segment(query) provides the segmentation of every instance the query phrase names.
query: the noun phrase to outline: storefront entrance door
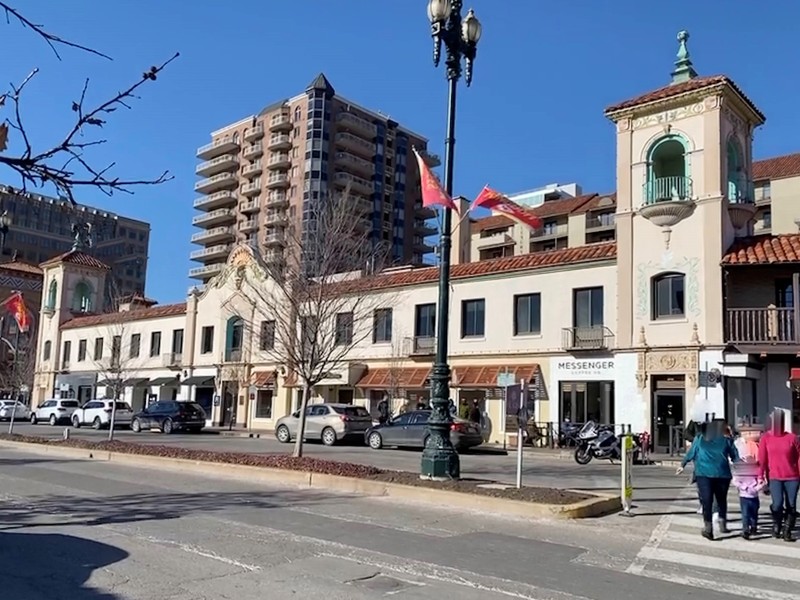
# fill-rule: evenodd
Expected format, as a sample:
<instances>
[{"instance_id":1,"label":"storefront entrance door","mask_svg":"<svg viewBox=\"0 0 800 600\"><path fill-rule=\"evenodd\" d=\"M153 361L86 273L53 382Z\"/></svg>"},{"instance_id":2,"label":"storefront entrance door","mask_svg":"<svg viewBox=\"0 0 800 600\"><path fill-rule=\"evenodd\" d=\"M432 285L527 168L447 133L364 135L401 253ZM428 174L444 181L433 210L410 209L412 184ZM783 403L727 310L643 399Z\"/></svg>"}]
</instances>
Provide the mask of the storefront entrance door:
<instances>
[{"instance_id":1,"label":"storefront entrance door","mask_svg":"<svg viewBox=\"0 0 800 600\"><path fill-rule=\"evenodd\" d=\"M684 427L684 390L672 389L674 390L659 390L654 392L652 412L653 418L653 445L656 452L666 452L670 450L670 438L671 432ZM675 438L677 443L683 439L681 434Z\"/></svg>"},{"instance_id":2,"label":"storefront entrance door","mask_svg":"<svg viewBox=\"0 0 800 600\"><path fill-rule=\"evenodd\" d=\"M574 423L584 423L589 420L602 424L614 424L614 383L609 381L587 381L583 382L560 382L560 417L562 422L567 421Z\"/></svg>"}]
</instances>

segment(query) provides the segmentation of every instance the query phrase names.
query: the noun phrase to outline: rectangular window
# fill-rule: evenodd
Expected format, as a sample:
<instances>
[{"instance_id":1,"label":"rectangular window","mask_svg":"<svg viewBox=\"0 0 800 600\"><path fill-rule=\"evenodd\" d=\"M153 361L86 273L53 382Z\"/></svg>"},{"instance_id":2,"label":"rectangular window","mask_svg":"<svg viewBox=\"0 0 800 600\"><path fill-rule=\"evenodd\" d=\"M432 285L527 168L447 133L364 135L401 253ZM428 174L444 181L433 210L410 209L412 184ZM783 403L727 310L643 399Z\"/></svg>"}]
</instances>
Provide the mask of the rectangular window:
<instances>
[{"instance_id":1,"label":"rectangular window","mask_svg":"<svg viewBox=\"0 0 800 600\"><path fill-rule=\"evenodd\" d=\"M173 330L172 341L172 349L171 351L173 355L181 355L183 351L184 335L184 329L177 329Z\"/></svg>"},{"instance_id":2,"label":"rectangular window","mask_svg":"<svg viewBox=\"0 0 800 600\"><path fill-rule=\"evenodd\" d=\"M415 310L414 336L418 338L431 338L435 337L436 309L436 303L416 305Z\"/></svg>"},{"instance_id":3,"label":"rectangular window","mask_svg":"<svg viewBox=\"0 0 800 600\"><path fill-rule=\"evenodd\" d=\"M303 316L300 320L300 332L302 347L302 352L303 356L307 356L314 350L316 342L318 338L318 319L313 316Z\"/></svg>"},{"instance_id":4,"label":"rectangular window","mask_svg":"<svg viewBox=\"0 0 800 600\"><path fill-rule=\"evenodd\" d=\"M116 335L112 337L111 360L113 365L119 365L121 355L122 339L122 335Z\"/></svg>"},{"instance_id":5,"label":"rectangular window","mask_svg":"<svg viewBox=\"0 0 800 600\"><path fill-rule=\"evenodd\" d=\"M43 356L43 360L46 361L50 360L51 354L51 349L52 345L51 341L46 341L44 345Z\"/></svg>"},{"instance_id":6,"label":"rectangular window","mask_svg":"<svg viewBox=\"0 0 800 600\"><path fill-rule=\"evenodd\" d=\"M353 313L349 312L345 313L338 313L335 318L335 340L334 342L336 346L344 346L352 344L353 338Z\"/></svg>"},{"instance_id":7,"label":"rectangular window","mask_svg":"<svg viewBox=\"0 0 800 600\"><path fill-rule=\"evenodd\" d=\"M201 346L200 350L201 354L209 354L213 352L214 328L213 326L204 326L201 331Z\"/></svg>"},{"instance_id":8,"label":"rectangular window","mask_svg":"<svg viewBox=\"0 0 800 600\"><path fill-rule=\"evenodd\" d=\"M140 353L141 339L141 334L137 333L131 335L130 350L129 354L131 358L135 358L139 357Z\"/></svg>"},{"instance_id":9,"label":"rectangular window","mask_svg":"<svg viewBox=\"0 0 800 600\"><path fill-rule=\"evenodd\" d=\"M261 351L266 351L274 349L275 343L276 322L273 320L266 320L261 322L260 340L259 347Z\"/></svg>"},{"instance_id":10,"label":"rectangular window","mask_svg":"<svg viewBox=\"0 0 800 600\"><path fill-rule=\"evenodd\" d=\"M485 334L485 299L472 299L462 301L461 312L461 338L474 337L483 337Z\"/></svg>"},{"instance_id":11,"label":"rectangular window","mask_svg":"<svg viewBox=\"0 0 800 600\"><path fill-rule=\"evenodd\" d=\"M392 342L392 321L393 313L392 309L378 309L374 311L373 320L373 343L377 343Z\"/></svg>"},{"instance_id":12,"label":"rectangular window","mask_svg":"<svg viewBox=\"0 0 800 600\"><path fill-rule=\"evenodd\" d=\"M257 395L256 411L255 418L268 419L272 419L273 399L273 392L270 390L258 390Z\"/></svg>"},{"instance_id":13,"label":"rectangular window","mask_svg":"<svg viewBox=\"0 0 800 600\"><path fill-rule=\"evenodd\" d=\"M150 357L155 357L159 355L161 351L161 332L151 332L150 353Z\"/></svg>"},{"instance_id":14,"label":"rectangular window","mask_svg":"<svg viewBox=\"0 0 800 600\"><path fill-rule=\"evenodd\" d=\"M71 345L71 341L65 341L63 345L62 362L62 368L68 368L70 363Z\"/></svg>"},{"instance_id":15,"label":"rectangular window","mask_svg":"<svg viewBox=\"0 0 800 600\"><path fill-rule=\"evenodd\" d=\"M94 347L94 360L101 360L103 357L103 351L104 341L102 337L95 338Z\"/></svg>"},{"instance_id":16,"label":"rectangular window","mask_svg":"<svg viewBox=\"0 0 800 600\"><path fill-rule=\"evenodd\" d=\"M537 293L514 295L514 336L518 335L541 334L541 295Z\"/></svg>"},{"instance_id":17,"label":"rectangular window","mask_svg":"<svg viewBox=\"0 0 800 600\"><path fill-rule=\"evenodd\" d=\"M592 328L604 326L603 287L593 287L573 290L573 327L578 328Z\"/></svg>"},{"instance_id":18,"label":"rectangular window","mask_svg":"<svg viewBox=\"0 0 800 600\"><path fill-rule=\"evenodd\" d=\"M87 341L88 340L84 339L79 340L78 351L77 361L82 362L86 360L87 350Z\"/></svg>"}]
</instances>

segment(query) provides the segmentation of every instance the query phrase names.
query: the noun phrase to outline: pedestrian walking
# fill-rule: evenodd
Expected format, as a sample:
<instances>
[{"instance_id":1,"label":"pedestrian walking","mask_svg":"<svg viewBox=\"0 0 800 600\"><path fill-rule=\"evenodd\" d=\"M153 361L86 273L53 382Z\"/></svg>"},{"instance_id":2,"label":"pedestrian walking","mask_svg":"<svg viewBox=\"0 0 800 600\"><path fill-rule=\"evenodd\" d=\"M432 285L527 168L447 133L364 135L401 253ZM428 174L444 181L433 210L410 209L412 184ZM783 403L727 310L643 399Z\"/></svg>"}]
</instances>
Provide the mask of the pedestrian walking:
<instances>
[{"instance_id":1,"label":"pedestrian walking","mask_svg":"<svg viewBox=\"0 0 800 600\"><path fill-rule=\"evenodd\" d=\"M727 526L727 496L732 478L729 461L739 461L738 453L731 438L725 435L725 423L713 422L701 424L699 435L695 437L691 447L684 457L676 473L680 475L688 463L694 463L694 473L703 511L703 525L702 536L710 540L714 540L713 525L714 505L716 501L719 517L718 521L720 533L725 534L729 533Z\"/></svg>"},{"instance_id":2,"label":"pedestrian walking","mask_svg":"<svg viewBox=\"0 0 800 600\"><path fill-rule=\"evenodd\" d=\"M770 417L768 427L760 440L758 460L761 478L767 480L771 498L772 534L774 538L791 542L795 541L793 530L796 522L797 498L800 487L800 442L795 434L785 431L784 411L775 410Z\"/></svg>"},{"instance_id":3,"label":"pedestrian walking","mask_svg":"<svg viewBox=\"0 0 800 600\"><path fill-rule=\"evenodd\" d=\"M473 404L469 412L469 420L474 423L481 424L481 412L478 400L473 400Z\"/></svg>"},{"instance_id":4,"label":"pedestrian walking","mask_svg":"<svg viewBox=\"0 0 800 600\"><path fill-rule=\"evenodd\" d=\"M742 537L746 540L750 540L753 536L757 534L758 526L758 515L760 507L759 493L765 487L766 482L758 476L757 469L753 469L751 473L744 469L733 476L733 485L737 488L739 493L742 527Z\"/></svg>"},{"instance_id":5,"label":"pedestrian walking","mask_svg":"<svg viewBox=\"0 0 800 600\"><path fill-rule=\"evenodd\" d=\"M388 397L384 397L378 404L378 413L379 415L378 420L381 425L385 424L389 419L389 414L390 416Z\"/></svg>"}]
</instances>

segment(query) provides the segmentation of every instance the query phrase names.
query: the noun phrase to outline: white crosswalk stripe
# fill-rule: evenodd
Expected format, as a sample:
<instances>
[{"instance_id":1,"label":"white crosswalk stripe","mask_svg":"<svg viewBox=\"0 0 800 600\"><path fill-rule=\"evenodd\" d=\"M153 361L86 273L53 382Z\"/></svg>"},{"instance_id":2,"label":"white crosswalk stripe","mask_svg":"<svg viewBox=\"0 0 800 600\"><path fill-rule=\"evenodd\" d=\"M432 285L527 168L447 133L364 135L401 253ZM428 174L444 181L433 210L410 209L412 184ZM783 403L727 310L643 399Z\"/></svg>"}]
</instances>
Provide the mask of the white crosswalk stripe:
<instances>
[{"instance_id":1,"label":"white crosswalk stripe","mask_svg":"<svg viewBox=\"0 0 800 600\"><path fill-rule=\"evenodd\" d=\"M693 488L687 488L671 507L668 514L662 517L649 539L626 571L630 574L757 600L800 600L800 546L774 539L769 534L768 499L762 502L758 534L752 541L744 540L741 535L738 497L733 492L729 498L729 527L731 534L721 535L715 526L715 541L707 540L700 535L703 524L701 515L693 514L699 505Z\"/></svg>"}]
</instances>

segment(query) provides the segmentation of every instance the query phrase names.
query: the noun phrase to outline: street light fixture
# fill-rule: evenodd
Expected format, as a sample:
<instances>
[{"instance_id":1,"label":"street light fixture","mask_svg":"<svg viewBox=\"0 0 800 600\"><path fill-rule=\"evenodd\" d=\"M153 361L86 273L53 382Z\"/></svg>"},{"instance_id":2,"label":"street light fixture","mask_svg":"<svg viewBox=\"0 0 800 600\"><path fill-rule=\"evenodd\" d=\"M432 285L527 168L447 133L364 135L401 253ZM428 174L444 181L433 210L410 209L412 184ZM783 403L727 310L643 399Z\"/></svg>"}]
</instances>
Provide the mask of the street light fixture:
<instances>
[{"instance_id":1,"label":"street light fixture","mask_svg":"<svg viewBox=\"0 0 800 600\"><path fill-rule=\"evenodd\" d=\"M6 240L8 232L12 223L11 217L7 211L3 211L0 215L0 257L5 253Z\"/></svg>"},{"instance_id":2,"label":"street light fixture","mask_svg":"<svg viewBox=\"0 0 800 600\"><path fill-rule=\"evenodd\" d=\"M451 373L448 363L448 336L450 289L450 263L452 212L451 208L445 208L439 246L439 267L438 302L436 328L436 355L431 377L431 405L432 411L428 424L428 435L421 462L421 477L443 480L460 478L460 464L459 457L450 440L450 430L452 419L449 410L450 392L449 385ZM471 85L473 64L476 54L476 47L482 32L480 23L471 9L465 19L461 17L462 0L429 0L428 11L434 44L433 57L434 64L438 67L443 44L446 52L445 64L448 87L447 128L445 141L444 184L446 192L452 197L453 187L456 100L457 84L462 74L462 58L465 63L465 82Z\"/></svg>"}]
</instances>

